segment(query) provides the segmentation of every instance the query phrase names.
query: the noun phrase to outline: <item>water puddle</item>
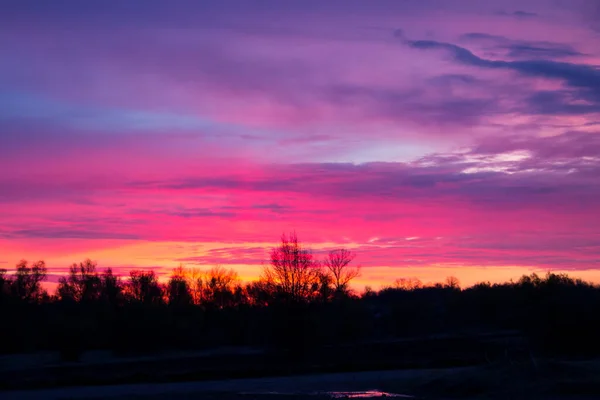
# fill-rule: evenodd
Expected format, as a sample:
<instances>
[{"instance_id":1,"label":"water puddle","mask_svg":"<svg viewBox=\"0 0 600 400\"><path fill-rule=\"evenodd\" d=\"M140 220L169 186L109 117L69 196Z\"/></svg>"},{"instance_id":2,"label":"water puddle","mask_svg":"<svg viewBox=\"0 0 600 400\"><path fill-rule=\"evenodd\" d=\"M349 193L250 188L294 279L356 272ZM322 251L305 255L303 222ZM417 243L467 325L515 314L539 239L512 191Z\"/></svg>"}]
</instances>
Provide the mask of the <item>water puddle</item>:
<instances>
[{"instance_id":1,"label":"water puddle","mask_svg":"<svg viewBox=\"0 0 600 400\"><path fill-rule=\"evenodd\" d=\"M274 391L258 392L243 392L238 394L245 395L261 395L265 396L269 395L278 396L327 396L333 399L372 399L393 397L398 398L413 398L415 397L407 395L385 392L377 390L368 390L366 391L336 391L314 392L278 392Z\"/></svg>"},{"instance_id":2,"label":"water puddle","mask_svg":"<svg viewBox=\"0 0 600 400\"><path fill-rule=\"evenodd\" d=\"M367 391L362 391L340 392L326 392L321 394L326 394L335 399L340 399L363 398L375 398L394 397L407 398L411 398L414 396L410 396L401 394L391 393L374 390Z\"/></svg>"}]
</instances>

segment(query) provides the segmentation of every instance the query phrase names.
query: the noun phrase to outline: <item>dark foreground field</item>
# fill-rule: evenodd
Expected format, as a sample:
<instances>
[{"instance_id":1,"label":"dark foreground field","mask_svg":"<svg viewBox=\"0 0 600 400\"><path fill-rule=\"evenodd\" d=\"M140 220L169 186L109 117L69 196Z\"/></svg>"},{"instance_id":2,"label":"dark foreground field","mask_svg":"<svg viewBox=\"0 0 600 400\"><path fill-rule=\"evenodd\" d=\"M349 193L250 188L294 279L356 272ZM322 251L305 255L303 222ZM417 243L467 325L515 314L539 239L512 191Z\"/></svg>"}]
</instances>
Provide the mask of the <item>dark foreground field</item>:
<instances>
[{"instance_id":1,"label":"dark foreground field","mask_svg":"<svg viewBox=\"0 0 600 400\"><path fill-rule=\"evenodd\" d=\"M0 394L2 399L104 399L204 399L263 400L330 399L337 394L332 392L379 390L390 394L405 395L428 399L592 399L600 398L600 361L561 362L544 360L534 365L493 365L476 367L433 369L381 371L293 376L286 377L190 382L56 388L26 391L7 391Z\"/></svg>"},{"instance_id":2,"label":"dark foreground field","mask_svg":"<svg viewBox=\"0 0 600 400\"><path fill-rule=\"evenodd\" d=\"M88 352L77 361L65 361L56 353L4 356L0 362L0 399L95 399L108 398L127 399L205 399L260 400L330 399L341 392L379 391L387 393L386 397L403 395L426 399L578 399L600 398L600 360L535 356L524 338L511 332L499 332L492 334L434 337L316 348L302 353L271 352L258 348L224 348L193 352L180 352L117 358L109 352ZM353 393L345 397L368 396L363 393Z\"/></svg>"},{"instance_id":3,"label":"dark foreground field","mask_svg":"<svg viewBox=\"0 0 600 400\"><path fill-rule=\"evenodd\" d=\"M117 356L108 351L85 352L77 361L64 360L58 352L7 356L0 358L0 389L10 390L72 386L116 385L120 384L199 381L333 373L390 370L415 370L469 367L502 363L530 365L535 362L526 340L517 334L510 332L496 332L491 334L433 336L331 346L316 346L294 350L271 350L264 348L241 347L217 348L200 351L158 353L135 356Z\"/></svg>"}]
</instances>

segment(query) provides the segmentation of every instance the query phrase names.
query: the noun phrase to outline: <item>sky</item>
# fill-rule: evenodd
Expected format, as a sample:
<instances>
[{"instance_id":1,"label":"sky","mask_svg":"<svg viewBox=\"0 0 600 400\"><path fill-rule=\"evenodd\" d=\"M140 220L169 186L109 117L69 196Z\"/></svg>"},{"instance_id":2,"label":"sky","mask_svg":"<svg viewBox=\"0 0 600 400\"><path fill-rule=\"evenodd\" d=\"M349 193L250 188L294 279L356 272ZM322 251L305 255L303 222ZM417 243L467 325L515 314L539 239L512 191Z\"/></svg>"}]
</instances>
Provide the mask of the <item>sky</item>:
<instances>
[{"instance_id":1,"label":"sky","mask_svg":"<svg viewBox=\"0 0 600 400\"><path fill-rule=\"evenodd\" d=\"M502 281L532 272L558 271L600 282L600 3L595 0L310 0L104 1L56 0L52 1L0 0L0 203L0 268L13 268L18 260L46 260L53 281L73 263L89 258L125 274L132 269L151 268L164 275L177 265L206 268L218 265L235 268L243 279L256 279L282 233L293 232L320 257L330 249L344 247L355 252L363 273L356 284L378 287L401 277L417 277L428 283L454 275L465 285L481 281Z\"/></svg>"}]
</instances>

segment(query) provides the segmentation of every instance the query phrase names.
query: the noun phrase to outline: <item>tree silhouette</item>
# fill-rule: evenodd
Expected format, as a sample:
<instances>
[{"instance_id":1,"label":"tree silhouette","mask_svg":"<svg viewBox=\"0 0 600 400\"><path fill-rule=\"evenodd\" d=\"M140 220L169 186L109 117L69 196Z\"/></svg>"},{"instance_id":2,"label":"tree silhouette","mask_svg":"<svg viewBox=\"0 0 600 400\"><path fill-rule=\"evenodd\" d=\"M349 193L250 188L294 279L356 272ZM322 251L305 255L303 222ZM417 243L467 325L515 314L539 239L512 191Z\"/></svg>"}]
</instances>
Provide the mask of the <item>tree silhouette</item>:
<instances>
[{"instance_id":1,"label":"tree silhouette","mask_svg":"<svg viewBox=\"0 0 600 400\"><path fill-rule=\"evenodd\" d=\"M445 351L456 351L460 358L471 359L471 349L461 355L462 339L456 345L446 345L443 338L471 332L512 332L524 340L514 340L517 354L521 345L541 355L600 355L600 345L596 339L600 334L600 285L583 282L563 274L527 275L514 282L492 284L484 282L461 290L457 278L450 277L438 284L424 286L416 278L402 278L378 292L366 287L363 295L336 298L331 271L318 265L293 235L272 251L271 279L262 279L242 285L233 271L219 267L197 273L193 279L200 283L201 306L193 305L193 295L189 290L190 272L182 267L175 270L167 286L162 286L153 271L133 271L125 284L110 269L99 274L94 263L88 260L70 267L68 276L61 279L58 290L63 295L46 301L40 283L45 275L45 264L20 262L16 273L7 276L6 271L0 269L0 289L4 288L4 296L0 304L5 340L0 341L0 353L31 352L40 350L61 351L65 360L76 360L80 353L89 349L107 349L127 354L133 352L149 353L161 350L246 345L295 354L303 362L325 365L347 355L360 363L366 357L375 363L399 358L386 347L371 359L371 348L380 351L375 343L402 338L400 346L410 351L413 341L419 347L424 337L443 337L439 343L425 343L436 347L436 351L425 350L434 357L446 357ZM487 344L493 349L484 356L495 357L495 340ZM61 298L80 302L74 305L54 300ZM166 297L172 307L162 307ZM477 350L472 355L475 363L479 358ZM424 354L417 350L415 358Z\"/></svg>"},{"instance_id":2,"label":"tree silhouette","mask_svg":"<svg viewBox=\"0 0 600 400\"><path fill-rule=\"evenodd\" d=\"M444 286L451 289L455 289L459 290L460 288L460 282L457 277L451 276L450 276L445 279L445 281Z\"/></svg>"},{"instance_id":3,"label":"tree silhouette","mask_svg":"<svg viewBox=\"0 0 600 400\"><path fill-rule=\"evenodd\" d=\"M471 332L515 332L523 341L515 340L515 346L531 346L532 351L548 355L600 355L600 318L600 285L583 282L563 274L527 275L514 282L490 284L485 282L461 290L458 278L450 277L441 282L424 286L417 278L401 278L379 291L366 287L363 296L336 296L346 290L359 269L350 266L355 254L343 249L331 251L321 266L293 234L282 238L281 243L271 251L271 261L258 281L241 284L236 272L218 266L207 270L176 268L166 285L162 285L154 271L132 271L125 283L109 269L99 274L95 262L87 260L71 266L67 275L59 280L56 297L46 300L41 284L46 275L45 263L39 262L28 266L26 261L19 262L16 273L7 276L5 269L0 271L0 310L6 338L0 342L0 353L61 350L65 359L76 360L80 353L89 349L105 349L124 353L229 346L263 347L277 356L291 354L307 365L324 365L344 359L340 364L368 359L369 369L381 361L386 365L416 347L412 357L420 360L425 352L417 351L421 345L434 358L446 358L448 350L457 353L450 358L480 362L477 349L461 354L465 339L447 346L444 337L462 336ZM398 338L398 349L392 353L393 344ZM378 345L383 339L387 342L382 348ZM495 347L492 340L483 345ZM435 337L442 342L429 343ZM59 299L79 302L70 304ZM162 307L167 299L170 307Z\"/></svg>"},{"instance_id":4,"label":"tree silhouette","mask_svg":"<svg viewBox=\"0 0 600 400\"><path fill-rule=\"evenodd\" d=\"M10 279L6 276L7 270L5 269L0 269L0 299L2 299L6 297L10 294Z\"/></svg>"},{"instance_id":5,"label":"tree silhouette","mask_svg":"<svg viewBox=\"0 0 600 400\"><path fill-rule=\"evenodd\" d=\"M163 303L163 290L154 271L148 271L134 270L130 272L130 279L126 286L127 294L132 301L141 303L147 305L155 305Z\"/></svg>"},{"instance_id":6,"label":"tree silhouette","mask_svg":"<svg viewBox=\"0 0 600 400\"><path fill-rule=\"evenodd\" d=\"M10 291L12 296L26 302L37 302L44 296L45 292L41 286L41 282L47 277L47 269L44 261L38 261L29 267L26 260L21 260L17 265L17 270L10 282Z\"/></svg>"},{"instance_id":7,"label":"tree silhouette","mask_svg":"<svg viewBox=\"0 0 600 400\"><path fill-rule=\"evenodd\" d=\"M170 278L167 284L167 292L170 305L179 306L187 306L193 303L193 298L189 288L188 281L186 278L186 272L182 266L174 269Z\"/></svg>"},{"instance_id":8,"label":"tree silhouette","mask_svg":"<svg viewBox=\"0 0 600 400\"><path fill-rule=\"evenodd\" d=\"M276 293L293 302L309 300L319 287L320 279L320 271L318 263L314 259L312 253L301 245L295 233L291 233L288 238L284 233L281 238L281 244L272 250L270 256L270 265L265 268L263 274L263 279L274 288Z\"/></svg>"},{"instance_id":9,"label":"tree silhouette","mask_svg":"<svg viewBox=\"0 0 600 400\"><path fill-rule=\"evenodd\" d=\"M263 279L248 283L245 288L250 305L257 306L267 306L271 304L276 298L274 290L275 290L274 286Z\"/></svg>"},{"instance_id":10,"label":"tree silhouette","mask_svg":"<svg viewBox=\"0 0 600 400\"><path fill-rule=\"evenodd\" d=\"M394 285L393 288L403 290L413 290L422 288L423 286L422 282L417 278L411 278L399 278L394 281Z\"/></svg>"},{"instance_id":11,"label":"tree silhouette","mask_svg":"<svg viewBox=\"0 0 600 400\"><path fill-rule=\"evenodd\" d=\"M57 288L57 293L60 299L78 302L85 301L85 302L96 301L100 299L102 291L102 281L96 270L97 264L89 259L77 264L70 265L68 276L59 278L59 284Z\"/></svg>"},{"instance_id":12,"label":"tree silhouette","mask_svg":"<svg viewBox=\"0 0 600 400\"><path fill-rule=\"evenodd\" d=\"M100 278L101 280L101 297L103 302L113 305L117 305L121 303L123 292L124 287L120 277L113 274L112 268L107 268L102 274Z\"/></svg>"},{"instance_id":13,"label":"tree silhouette","mask_svg":"<svg viewBox=\"0 0 600 400\"><path fill-rule=\"evenodd\" d=\"M331 276L334 289L337 293L347 293L349 282L359 276L360 276L360 267L351 267L349 264L355 259L355 254L349 250L343 248L330 251L324 261L323 264Z\"/></svg>"},{"instance_id":14,"label":"tree silhouette","mask_svg":"<svg viewBox=\"0 0 600 400\"><path fill-rule=\"evenodd\" d=\"M326 302L334 298L335 295L345 293L348 291L340 288L338 289L335 288L333 275L326 270L319 270L318 275L317 298L322 302Z\"/></svg>"},{"instance_id":15,"label":"tree silhouette","mask_svg":"<svg viewBox=\"0 0 600 400\"><path fill-rule=\"evenodd\" d=\"M238 273L231 269L228 270L220 266L216 266L205 272L202 281L202 302L208 305L213 305L220 308L231 306L234 298L234 291L235 285L238 281Z\"/></svg>"},{"instance_id":16,"label":"tree silhouette","mask_svg":"<svg viewBox=\"0 0 600 400\"><path fill-rule=\"evenodd\" d=\"M202 300L203 278L204 273L201 269L197 268L189 268L185 270L185 276L192 299L193 303L197 305L201 304ZM184 270L182 264L178 267Z\"/></svg>"}]
</instances>

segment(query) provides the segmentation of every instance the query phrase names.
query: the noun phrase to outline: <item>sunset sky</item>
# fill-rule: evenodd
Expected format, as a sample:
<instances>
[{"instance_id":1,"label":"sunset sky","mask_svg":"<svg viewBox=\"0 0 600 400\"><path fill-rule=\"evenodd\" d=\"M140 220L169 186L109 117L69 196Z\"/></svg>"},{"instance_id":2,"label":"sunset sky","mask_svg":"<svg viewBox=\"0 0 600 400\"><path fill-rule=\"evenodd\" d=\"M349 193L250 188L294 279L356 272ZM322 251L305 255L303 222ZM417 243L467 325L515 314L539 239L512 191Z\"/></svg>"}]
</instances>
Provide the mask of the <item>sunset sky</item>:
<instances>
[{"instance_id":1,"label":"sunset sky","mask_svg":"<svg viewBox=\"0 0 600 400\"><path fill-rule=\"evenodd\" d=\"M19 259L47 261L53 280L71 264L89 257L124 274L135 268L154 268L164 275L181 263L189 267L234 267L244 279L256 278L281 233L293 231L320 256L330 248L345 247L355 251L363 272L357 285L378 287L400 277L417 277L428 283L454 274L465 286L481 280L502 281L531 272L562 271L600 283L600 2L593 0L350 0L162 1L152 0L54 1L0 0L0 268L12 268Z\"/></svg>"}]
</instances>

